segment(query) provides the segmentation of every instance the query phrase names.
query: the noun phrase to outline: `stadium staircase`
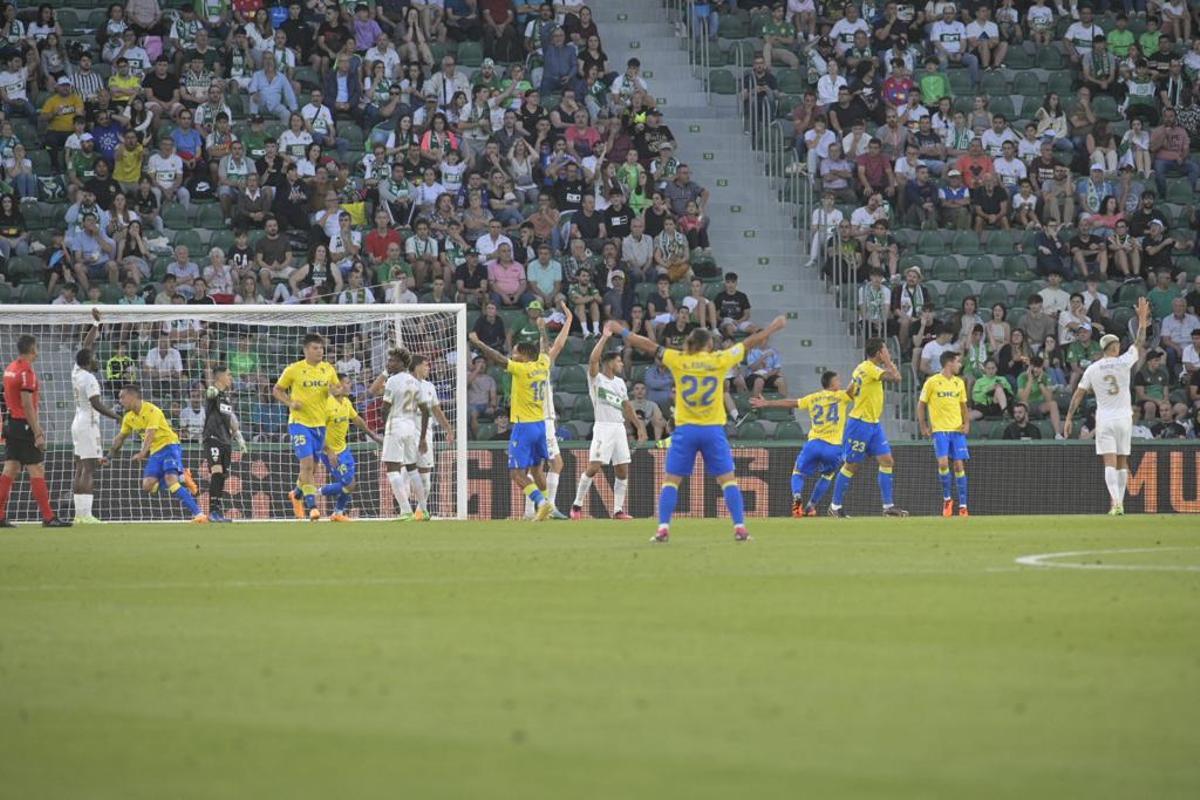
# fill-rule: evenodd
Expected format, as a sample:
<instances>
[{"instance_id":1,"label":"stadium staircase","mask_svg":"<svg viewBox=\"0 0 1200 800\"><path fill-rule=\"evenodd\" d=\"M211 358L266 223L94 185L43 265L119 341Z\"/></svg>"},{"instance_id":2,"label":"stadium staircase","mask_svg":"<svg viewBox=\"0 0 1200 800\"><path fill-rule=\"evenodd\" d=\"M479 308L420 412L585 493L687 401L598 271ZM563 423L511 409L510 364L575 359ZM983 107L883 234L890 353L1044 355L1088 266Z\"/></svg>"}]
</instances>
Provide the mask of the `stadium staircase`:
<instances>
[{"instance_id":1,"label":"stadium staircase","mask_svg":"<svg viewBox=\"0 0 1200 800\"><path fill-rule=\"evenodd\" d=\"M706 94L703 79L692 74L686 38L677 37L667 7L647 0L613 0L594 7L612 69L621 70L629 57L638 57L650 87L680 145L679 159L692 167L693 179L710 191L710 234L714 258L723 271L736 271L740 277L740 288L752 299L754 321L764 324L780 313L790 317L789 327L772 342L782 353L790 392L794 395L816 389L822 369L833 368L845 373L860 359L829 294L814 273L801 268L808 255L797 225L798 205L783 204L741 120L735 98Z\"/></svg>"}]
</instances>

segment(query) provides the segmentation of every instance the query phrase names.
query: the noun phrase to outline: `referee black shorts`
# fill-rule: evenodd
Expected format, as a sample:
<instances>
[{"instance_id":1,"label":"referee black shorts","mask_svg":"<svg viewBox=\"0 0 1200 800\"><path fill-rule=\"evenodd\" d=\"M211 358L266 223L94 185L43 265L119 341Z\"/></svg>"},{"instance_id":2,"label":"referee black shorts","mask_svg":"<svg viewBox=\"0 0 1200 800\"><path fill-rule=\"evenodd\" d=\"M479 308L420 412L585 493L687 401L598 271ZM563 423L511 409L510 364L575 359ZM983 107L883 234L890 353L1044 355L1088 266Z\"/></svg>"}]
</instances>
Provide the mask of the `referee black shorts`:
<instances>
[{"instance_id":1,"label":"referee black shorts","mask_svg":"<svg viewBox=\"0 0 1200 800\"><path fill-rule=\"evenodd\" d=\"M211 472L213 467L220 466L225 473L229 472L231 461L231 449L229 445L210 439L206 439L203 444L203 457L207 463Z\"/></svg>"},{"instance_id":2,"label":"referee black shorts","mask_svg":"<svg viewBox=\"0 0 1200 800\"><path fill-rule=\"evenodd\" d=\"M35 438L32 429L26 420L11 418L4 424L5 453L4 460L18 462L23 465L41 464L44 459L44 452L35 446Z\"/></svg>"}]
</instances>

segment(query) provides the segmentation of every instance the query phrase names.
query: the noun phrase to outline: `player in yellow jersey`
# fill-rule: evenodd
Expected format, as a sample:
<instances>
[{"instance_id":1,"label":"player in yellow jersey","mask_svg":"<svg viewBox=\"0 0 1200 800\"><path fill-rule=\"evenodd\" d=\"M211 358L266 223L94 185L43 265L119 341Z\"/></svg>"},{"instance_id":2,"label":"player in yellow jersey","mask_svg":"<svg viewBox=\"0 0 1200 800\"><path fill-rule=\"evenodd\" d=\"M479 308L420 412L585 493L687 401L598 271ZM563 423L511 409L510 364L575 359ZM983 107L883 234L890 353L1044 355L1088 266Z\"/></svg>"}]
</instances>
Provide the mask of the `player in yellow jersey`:
<instances>
[{"instance_id":1,"label":"player in yellow jersey","mask_svg":"<svg viewBox=\"0 0 1200 800\"><path fill-rule=\"evenodd\" d=\"M943 492L943 517L953 517L954 510L950 464L952 459L959 506L959 516L968 517L967 478L964 464L970 458L967 443L970 421L967 404L967 392L965 384L959 374L961 370L961 354L946 350L940 357L941 371L927 379L923 386L918 403L917 416L922 434L932 438Z\"/></svg>"},{"instance_id":2,"label":"player in yellow jersey","mask_svg":"<svg viewBox=\"0 0 1200 800\"><path fill-rule=\"evenodd\" d=\"M336 370L331 363L324 361L325 347L324 337L316 333L308 333L302 339L304 359L293 363L284 369L273 389L273 397L290 408L288 431L295 454L299 462L299 474L296 488L289 496L297 518L319 519L320 513L317 507L317 490L315 474L316 461L322 454L325 444L327 404L331 387L338 385Z\"/></svg>"},{"instance_id":3,"label":"player in yellow jersey","mask_svg":"<svg viewBox=\"0 0 1200 800\"><path fill-rule=\"evenodd\" d=\"M350 423L363 430L366 436L377 444L382 444L382 438L371 430L357 412L350 398L352 387L349 377L343 373L337 373L338 384L333 388L327 402L325 447L322 459L328 471L330 482L320 488L321 496L334 496L334 511L330 518L333 523L349 521L347 514L356 473L356 461L347 441Z\"/></svg>"},{"instance_id":4,"label":"player in yellow jersey","mask_svg":"<svg viewBox=\"0 0 1200 800\"><path fill-rule=\"evenodd\" d=\"M734 475L734 462L724 427L726 420L723 388L727 372L742 361L747 350L767 341L771 335L786 327L786 319L780 315L764 330L755 333L726 350L714 351L712 334L705 328L694 329L686 338L684 351L662 348L651 339L632 333L619 322L608 322L609 330L625 339L628 345L649 355L660 357L675 377L675 426L667 456L664 480L659 499L659 525L652 542L669 542L669 526L678 498L678 490L683 478L691 476L697 452L703 455L706 473L716 476L734 524L734 541L745 541L750 538L745 525L744 500Z\"/></svg>"},{"instance_id":5,"label":"player in yellow jersey","mask_svg":"<svg viewBox=\"0 0 1200 800\"><path fill-rule=\"evenodd\" d=\"M840 376L835 371L825 371L821 377L821 390L797 399L766 400L760 396L751 398L753 408L798 408L808 413L811 425L807 441L796 459L791 480L793 499L792 517L817 516L816 506L827 492L842 461L843 432L851 399L850 395L841 388ZM814 475L819 476L807 505L803 504L803 491L806 480Z\"/></svg>"},{"instance_id":6,"label":"player in yellow jersey","mask_svg":"<svg viewBox=\"0 0 1200 800\"><path fill-rule=\"evenodd\" d=\"M119 397L120 404L125 410L120 429L109 450L108 457L111 461L130 435L140 433L143 439L140 451L132 457L134 461L145 461L141 484L144 491L151 494L157 493L161 486L178 499L191 515L194 523L207 523L208 518L201 510L195 498L195 485L183 469L180 439L158 406L143 400L140 386L130 385L121 389ZM181 475L187 480L181 482Z\"/></svg>"},{"instance_id":7,"label":"player in yellow jersey","mask_svg":"<svg viewBox=\"0 0 1200 800\"><path fill-rule=\"evenodd\" d=\"M517 343L512 359L485 345L473 331L469 336L470 343L490 361L504 366L512 378L512 397L510 407L511 432L508 453L508 466L511 479L535 505L535 521L548 520L557 510L552 501L542 493L546 485L543 464L550 459L547 437L546 406L554 400L548 396L551 364L565 346L569 336L573 314L566 308L563 327L551 346L545 350L545 338L541 337L541 344L530 342Z\"/></svg>"},{"instance_id":8,"label":"player in yellow jersey","mask_svg":"<svg viewBox=\"0 0 1200 800\"><path fill-rule=\"evenodd\" d=\"M854 400L843 435L843 465L836 478L829 512L830 516L842 518L849 516L842 510L845 495L860 464L869 456L875 457L879 466L878 482L885 516L902 517L908 516L908 512L895 506L893 500L893 477L894 461L881 419L884 405L883 381L900 382L901 376L884 341L878 337L867 340L865 351L866 359L855 368L848 392Z\"/></svg>"}]
</instances>

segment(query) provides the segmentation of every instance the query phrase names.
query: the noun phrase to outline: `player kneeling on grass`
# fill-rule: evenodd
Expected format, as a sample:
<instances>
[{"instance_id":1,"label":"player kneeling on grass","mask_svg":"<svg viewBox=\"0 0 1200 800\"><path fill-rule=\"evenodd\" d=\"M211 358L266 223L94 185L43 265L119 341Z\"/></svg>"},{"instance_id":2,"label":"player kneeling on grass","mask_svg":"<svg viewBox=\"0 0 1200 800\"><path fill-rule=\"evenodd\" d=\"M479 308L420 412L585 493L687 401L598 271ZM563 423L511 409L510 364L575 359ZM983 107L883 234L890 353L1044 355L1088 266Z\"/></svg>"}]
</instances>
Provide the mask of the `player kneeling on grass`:
<instances>
[{"instance_id":1,"label":"player kneeling on grass","mask_svg":"<svg viewBox=\"0 0 1200 800\"><path fill-rule=\"evenodd\" d=\"M327 402L325 450L321 457L329 473L330 482L320 489L321 496L334 496L334 511L330 518L334 522L350 521L347 514L356 473L356 462L352 451L347 444L349 426L352 422L377 444L382 444L382 437L372 432L357 412L350 398L352 391L351 381L345 373L337 373L339 384L334 387Z\"/></svg>"},{"instance_id":2,"label":"player kneeling on grass","mask_svg":"<svg viewBox=\"0 0 1200 800\"><path fill-rule=\"evenodd\" d=\"M1128 458L1131 451L1133 412L1130 396L1130 375L1143 351L1147 331L1150 322L1151 306L1146 298L1140 298L1136 307L1138 328L1134 343L1120 355L1120 338L1108 333L1099 340L1104 355L1086 368L1071 399L1063 429L1065 437L1070 438L1073 417L1089 390L1096 395L1095 451L1103 460L1105 481L1111 500L1109 515L1124 515L1123 503L1128 483Z\"/></svg>"},{"instance_id":3,"label":"player kneeling on grass","mask_svg":"<svg viewBox=\"0 0 1200 800\"><path fill-rule=\"evenodd\" d=\"M647 436L645 426L629 402L627 385L620 375L624 368L621 349L604 352L611 339L612 331L607 325L589 357L588 368L589 394L593 403L595 420L589 452L589 464L579 479L576 494L570 513L572 519L582 519L583 507L596 475L600 473L605 464L612 464L615 478L613 482L614 498L613 519L624 520L633 519L625 510L631 455L625 425L626 419L636 427L638 442L646 442Z\"/></svg>"},{"instance_id":4,"label":"player kneeling on grass","mask_svg":"<svg viewBox=\"0 0 1200 800\"><path fill-rule=\"evenodd\" d=\"M793 499L792 517L815 516L817 506L830 487L837 471L843 462L842 454L843 432L848 410L853 398L841 388L840 376L835 371L825 371L821 377L822 390L797 399L766 400L760 396L750 398L753 408L798 408L808 413L811 424L807 442L796 458L791 480ZM819 476L807 504L803 503L804 483L814 475Z\"/></svg>"},{"instance_id":5,"label":"player kneeling on grass","mask_svg":"<svg viewBox=\"0 0 1200 800\"><path fill-rule=\"evenodd\" d=\"M136 385L129 385L121 389L119 396L120 404L125 410L120 429L109 450L108 459L113 459L130 434L141 433L143 439L140 451L132 457L134 461L145 461L141 483L142 489L149 494L155 494L163 487L182 504L192 516L192 522L207 523L209 518L202 513L195 498L197 488L189 473L182 465L182 455L179 437L170 425L159 407L143 399L141 389Z\"/></svg>"},{"instance_id":6,"label":"player kneeling on grass","mask_svg":"<svg viewBox=\"0 0 1200 800\"><path fill-rule=\"evenodd\" d=\"M216 523L232 522L223 514L224 487L229 475L232 450L235 444L240 453L245 453L247 448L235 414L229 392L233 384L233 378L227 367L220 363L212 368L212 379L205 393L205 414L202 437L202 449L209 468L209 521Z\"/></svg>"},{"instance_id":7,"label":"player kneeling on grass","mask_svg":"<svg viewBox=\"0 0 1200 800\"><path fill-rule=\"evenodd\" d=\"M950 463L953 459L954 479L957 489L960 516L968 517L968 484L964 464L970 458L967 443L970 423L965 383L959 375L962 361L960 353L948 351L940 355L941 371L929 377L924 384L918 401L917 416L922 435L932 437L943 494L943 517L953 517L954 509Z\"/></svg>"}]
</instances>

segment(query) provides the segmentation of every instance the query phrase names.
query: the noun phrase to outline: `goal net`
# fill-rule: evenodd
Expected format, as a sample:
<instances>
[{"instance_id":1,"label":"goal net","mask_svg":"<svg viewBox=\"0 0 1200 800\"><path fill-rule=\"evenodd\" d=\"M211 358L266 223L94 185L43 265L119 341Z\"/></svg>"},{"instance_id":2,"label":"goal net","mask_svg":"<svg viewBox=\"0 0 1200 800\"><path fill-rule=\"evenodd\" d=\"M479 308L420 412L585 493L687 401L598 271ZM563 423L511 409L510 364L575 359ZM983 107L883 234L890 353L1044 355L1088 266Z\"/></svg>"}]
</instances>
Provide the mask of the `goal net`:
<instances>
[{"instance_id":1,"label":"goal net","mask_svg":"<svg viewBox=\"0 0 1200 800\"><path fill-rule=\"evenodd\" d=\"M387 350L398 345L426 358L441 407L456 434L450 441L444 428L431 419L434 459L428 503L432 517L465 519L467 511L466 307L461 305L378 305L223 306L219 305L99 306L102 323L94 348L102 401L119 414L118 392L122 386L136 381L145 399L160 407L180 438L185 462L200 488L198 503L208 510L208 470L201 453L205 387L215 365L225 364L233 377L232 399L248 451L235 452L224 490L224 515L235 520L282 520L295 518L287 493L294 487L299 468L287 434L288 409L272 397L272 388L286 366L302 358L301 338L311 331L326 336L326 360L351 379L354 408L373 432L383 434L382 400L370 392L371 383L384 372ZM46 436L45 467L52 503L60 517L72 519L73 446L71 428L76 409L71 380L75 357L92 325L91 306L12 306L0 308L0 357L6 365L17 356L17 339L26 333L37 337L39 356L34 365L41 383L40 418ZM132 461L140 443L133 436L115 459L95 472L94 515L104 521L158 521L187 519L184 509L170 497L141 492L142 463ZM358 463L349 516L361 518L391 518L400 514L380 462L380 448L353 424L347 441ZM40 519L26 477L15 484L7 516L15 521ZM106 450L118 431L118 423L101 418L101 439ZM329 482L328 467L317 465L317 485ZM333 495L319 499L324 516L332 510Z\"/></svg>"}]
</instances>

